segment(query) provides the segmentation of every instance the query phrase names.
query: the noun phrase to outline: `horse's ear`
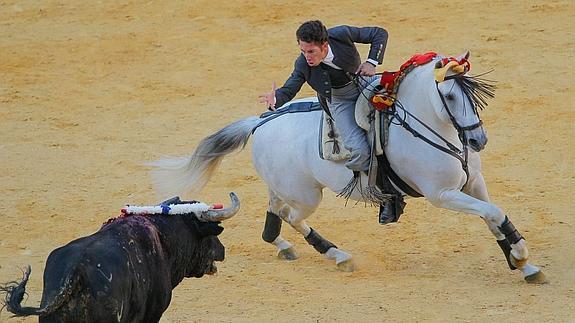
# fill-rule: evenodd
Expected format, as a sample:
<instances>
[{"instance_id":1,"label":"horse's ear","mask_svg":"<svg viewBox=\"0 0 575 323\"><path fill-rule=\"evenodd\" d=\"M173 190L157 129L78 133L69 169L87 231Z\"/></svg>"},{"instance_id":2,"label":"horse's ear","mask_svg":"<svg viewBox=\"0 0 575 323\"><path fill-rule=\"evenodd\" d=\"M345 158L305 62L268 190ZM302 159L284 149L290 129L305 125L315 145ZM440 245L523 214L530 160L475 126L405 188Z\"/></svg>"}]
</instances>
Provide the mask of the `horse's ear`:
<instances>
[{"instance_id":1,"label":"horse's ear","mask_svg":"<svg viewBox=\"0 0 575 323\"><path fill-rule=\"evenodd\" d=\"M470 53L469 50L467 51L463 54L457 57L457 60L460 61L462 60L460 59L464 59L466 60L470 57Z\"/></svg>"}]
</instances>

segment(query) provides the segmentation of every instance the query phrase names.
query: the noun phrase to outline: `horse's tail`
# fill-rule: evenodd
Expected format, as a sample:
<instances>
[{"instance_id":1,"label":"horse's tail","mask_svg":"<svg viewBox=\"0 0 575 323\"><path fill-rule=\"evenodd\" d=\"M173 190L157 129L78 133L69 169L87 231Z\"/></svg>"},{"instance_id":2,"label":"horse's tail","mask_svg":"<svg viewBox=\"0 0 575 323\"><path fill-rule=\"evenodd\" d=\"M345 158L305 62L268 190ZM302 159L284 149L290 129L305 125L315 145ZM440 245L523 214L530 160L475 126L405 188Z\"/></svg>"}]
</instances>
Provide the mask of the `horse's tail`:
<instances>
[{"instance_id":1,"label":"horse's tail","mask_svg":"<svg viewBox=\"0 0 575 323\"><path fill-rule=\"evenodd\" d=\"M225 156L237 150L243 149L247 143L251 135L253 130L261 120L257 117L250 117L237 121L227 126L202 140L196 149L190 156L186 157L167 158L146 164L155 167L151 172L152 179L154 183L156 190L162 197L171 197L185 192L189 192L193 195L201 191L213 174Z\"/></svg>"},{"instance_id":2,"label":"horse's tail","mask_svg":"<svg viewBox=\"0 0 575 323\"><path fill-rule=\"evenodd\" d=\"M19 282L13 281L1 286L0 287L0 292L6 293L3 305L8 311L16 316L31 316L29 315L44 316L50 314L60 307L67 301L75 287L77 282L77 278L73 271L65 278L62 288L60 288L59 292L51 298L49 302L38 308L32 307L22 307L21 303L26 292L25 288L31 272L31 267L27 266L23 274L23 279Z\"/></svg>"}]
</instances>

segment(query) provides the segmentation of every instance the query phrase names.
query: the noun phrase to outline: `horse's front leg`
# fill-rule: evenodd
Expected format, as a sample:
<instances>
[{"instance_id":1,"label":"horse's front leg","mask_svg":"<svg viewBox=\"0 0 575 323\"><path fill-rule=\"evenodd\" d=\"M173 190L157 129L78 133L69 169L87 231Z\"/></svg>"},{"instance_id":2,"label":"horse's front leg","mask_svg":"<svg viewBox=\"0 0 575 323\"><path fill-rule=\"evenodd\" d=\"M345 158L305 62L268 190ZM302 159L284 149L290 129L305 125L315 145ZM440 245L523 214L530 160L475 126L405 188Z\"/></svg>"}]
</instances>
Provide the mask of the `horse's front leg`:
<instances>
[{"instance_id":1,"label":"horse's front leg","mask_svg":"<svg viewBox=\"0 0 575 323\"><path fill-rule=\"evenodd\" d=\"M464 187L463 192L469 195L487 203L491 203L486 185L483 177L481 173L477 173L470 177L468 182L466 186ZM485 222L489 229L495 237L506 258L508 265L511 270L516 270L517 268L512 264L511 255L511 245L506 239L504 234L502 234L497 225L494 221L491 221L486 218L482 218Z\"/></svg>"},{"instance_id":2,"label":"horse's front leg","mask_svg":"<svg viewBox=\"0 0 575 323\"><path fill-rule=\"evenodd\" d=\"M520 269L526 281L532 283L541 283L545 281L545 277L539 268L528 263L527 260L529 254L525 240L511 222L496 205L490 203L485 184L481 176L476 176L473 182L468 183L469 187L467 191L471 194L478 195L474 197L457 190L446 190L431 198L427 197L433 205L453 210L477 215L484 219L490 229L497 239L500 246L508 257L510 266Z\"/></svg>"},{"instance_id":3,"label":"horse's front leg","mask_svg":"<svg viewBox=\"0 0 575 323\"><path fill-rule=\"evenodd\" d=\"M298 256L293 245L281 237L280 233L282 220L286 222L304 236L305 240L328 259L335 260L338 269L344 271L352 271L356 268L350 254L338 248L306 224L305 219L313 213L319 204L322 196L321 191L309 192L305 196L307 199L300 197L297 203L292 200L292 206L290 206L284 201L274 192L270 188L269 192L270 198L270 203L266 218L265 226L262 235L263 240L276 246L278 250L278 257L287 260L296 260ZM305 200L308 203L300 203Z\"/></svg>"}]
</instances>

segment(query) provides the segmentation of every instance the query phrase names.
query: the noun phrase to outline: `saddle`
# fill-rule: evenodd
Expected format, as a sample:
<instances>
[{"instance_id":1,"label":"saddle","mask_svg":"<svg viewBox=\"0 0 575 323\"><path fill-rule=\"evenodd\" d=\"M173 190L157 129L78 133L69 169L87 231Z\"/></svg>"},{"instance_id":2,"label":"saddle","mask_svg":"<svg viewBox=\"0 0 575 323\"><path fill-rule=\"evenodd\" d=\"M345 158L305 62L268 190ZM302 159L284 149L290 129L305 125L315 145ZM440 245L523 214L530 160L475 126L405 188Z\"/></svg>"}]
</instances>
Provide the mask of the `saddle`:
<instances>
[{"instance_id":1,"label":"saddle","mask_svg":"<svg viewBox=\"0 0 575 323\"><path fill-rule=\"evenodd\" d=\"M274 111L268 111L260 115L261 121L252 131L253 132L262 125L274 119L286 114L297 113L302 113L314 111L323 111L319 126L319 135L318 139L319 155L321 159L337 162L346 161L350 158L351 154L343 145L343 143L334 120L323 109L317 98L313 97L291 101ZM384 148L387 142L387 129L389 126L389 119L387 115L380 111L374 111L367 100L371 99L373 95L372 88L379 83L379 79L376 79L371 86L366 87L356 104L356 121L358 125L367 131L372 153L372 160L370 174L371 183L375 186L378 175L377 169L379 164L376 159L384 155Z\"/></svg>"}]
</instances>

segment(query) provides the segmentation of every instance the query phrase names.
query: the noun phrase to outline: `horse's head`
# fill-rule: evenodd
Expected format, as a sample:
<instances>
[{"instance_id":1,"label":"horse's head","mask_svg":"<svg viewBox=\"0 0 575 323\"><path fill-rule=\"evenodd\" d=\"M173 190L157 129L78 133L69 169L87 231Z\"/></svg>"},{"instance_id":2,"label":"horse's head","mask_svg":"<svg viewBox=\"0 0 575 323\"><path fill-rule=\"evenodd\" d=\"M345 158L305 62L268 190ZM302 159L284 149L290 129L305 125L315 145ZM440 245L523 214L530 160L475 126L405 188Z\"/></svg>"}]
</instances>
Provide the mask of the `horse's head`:
<instances>
[{"instance_id":1,"label":"horse's head","mask_svg":"<svg viewBox=\"0 0 575 323\"><path fill-rule=\"evenodd\" d=\"M493 97L494 86L483 79L469 75L470 64L468 60L469 56L469 52L466 53L458 57L437 57L434 61L433 70L436 91L435 96L438 99L431 100L439 117L453 125L458 132L459 137L463 144L467 144L475 151L479 152L484 148L487 142L487 137L477 110L483 109L487 104L486 99Z\"/></svg>"}]
</instances>

